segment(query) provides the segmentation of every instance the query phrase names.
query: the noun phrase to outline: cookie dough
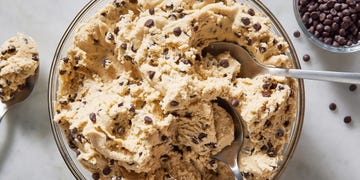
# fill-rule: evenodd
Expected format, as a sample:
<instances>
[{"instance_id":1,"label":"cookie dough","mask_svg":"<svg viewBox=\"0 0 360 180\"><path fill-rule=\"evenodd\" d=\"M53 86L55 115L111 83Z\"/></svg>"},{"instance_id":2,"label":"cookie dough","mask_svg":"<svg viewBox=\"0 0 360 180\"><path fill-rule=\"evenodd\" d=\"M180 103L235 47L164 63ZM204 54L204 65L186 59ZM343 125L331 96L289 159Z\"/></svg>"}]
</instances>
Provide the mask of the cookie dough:
<instances>
[{"instance_id":1,"label":"cookie dough","mask_svg":"<svg viewBox=\"0 0 360 180\"><path fill-rule=\"evenodd\" d=\"M287 55L287 43L270 31L270 20L246 4L240 4L230 0L218 1L205 0L201 1L186 0L124 1L114 0L79 27L66 57L61 60L59 68L59 87L57 96L55 121L61 126L68 138L69 146L76 152L77 158L92 174L94 179L109 179L121 177L128 179L234 179L232 173L226 165L210 157L232 143L234 127L231 118L222 108L211 102L218 97L228 100L243 118L246 130L246 136L241 153L240 164L242 175L247 179L270 179L277 170L282 159L282 152L288 140L290 130L295 119L297 93L296 82L290 78L266 75L259 75L252 79L239 77L242 66L227 52L214 56L201 50L210 43L217 41L227 41L236 43L244 47L260 62L267 65L288 68L293 66Z\"/></svg>"},{"instance_id":2,"label":"cookie dough","mask_svg":"<svg viewBox=\"0 0 360 180\"><path fill-rule=\"evenodd\" d=\"M4 43L0 49L0 98L2 102L6 102L12 99L15 93L19 91L25 84L27 79L35 74L39 64L39 59L35 41L30 37L20 33L16 36L11 38Z\"/></svg>"}]
</instances>

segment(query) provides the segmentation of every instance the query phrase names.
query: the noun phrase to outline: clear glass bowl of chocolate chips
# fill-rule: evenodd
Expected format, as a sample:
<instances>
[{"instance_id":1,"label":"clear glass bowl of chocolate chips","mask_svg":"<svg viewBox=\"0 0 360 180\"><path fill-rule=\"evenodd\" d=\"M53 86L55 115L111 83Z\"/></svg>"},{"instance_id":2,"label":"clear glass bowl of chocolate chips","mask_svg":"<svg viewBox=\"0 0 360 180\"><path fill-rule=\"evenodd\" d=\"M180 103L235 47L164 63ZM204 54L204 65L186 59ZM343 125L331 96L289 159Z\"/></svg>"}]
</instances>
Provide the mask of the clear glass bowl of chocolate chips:
<instances>
[{"instance_id":1,"label":"clear glass bowl of chocolate chips","mask_svg":"<svg viewBox=\"0 0 360 180\"><path fill-rule=\"evenodd\" d=\"M202 51L208 44L217 41L235 42L246 48L259 62L276 67L293 68L301 68L294 48L287 34L275 17L259 0L221 1L193 1L171 0L162 1L144 0L91 0L76 16L64 34L55 53L50 73L49 88L49 112L52 131L59 150L66 164L76 179L167 179L234 179L231 171L222 163L210 157L233 142L233 124L227 113L211 101L218 96L225 97L238 110L247 121L245 139L240 154L240 169L242 176L248 179L278 179L284 171L295 150L300 135L304 117L304 88L302 80L268 75L260 75L256 78L241 78L239 73L243 67L226 52L216 56Z\"/></svg>"},{"instance_id":2,"label":"clear glass bowl of chocolate chips","mask_svg":"<svg viewBox=\"0 0 360 180\"><path fill-rule=\"evenodd\" d=\"M316 45L324 49L332 52L347 53L355 52L360 50L360 0L294 0L293 4L295 15L300 27L306 36Z\"/></svg>"}]
</instances>

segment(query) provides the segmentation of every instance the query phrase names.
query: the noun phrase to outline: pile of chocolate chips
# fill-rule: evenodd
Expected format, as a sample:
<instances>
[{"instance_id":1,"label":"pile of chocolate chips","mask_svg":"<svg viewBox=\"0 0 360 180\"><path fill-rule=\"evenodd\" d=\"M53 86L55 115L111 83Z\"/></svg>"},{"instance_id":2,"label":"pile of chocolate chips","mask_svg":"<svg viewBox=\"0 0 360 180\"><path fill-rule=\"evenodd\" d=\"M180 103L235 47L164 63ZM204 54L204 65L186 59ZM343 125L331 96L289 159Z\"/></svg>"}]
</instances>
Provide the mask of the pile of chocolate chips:
<instances>
[{"instance_id":1,"label":"pile of chocolate chips","mask_svg":"<svg viewBox=\"0 0 360 180\"><path fill-rule=\"evenodd\" d=\"M298 0L299 12L303 22L308 31L321 41L327 44L335 47L344 46L350 46L359 42L360 38L360 0Z\"/></svg>"}]
</instances>

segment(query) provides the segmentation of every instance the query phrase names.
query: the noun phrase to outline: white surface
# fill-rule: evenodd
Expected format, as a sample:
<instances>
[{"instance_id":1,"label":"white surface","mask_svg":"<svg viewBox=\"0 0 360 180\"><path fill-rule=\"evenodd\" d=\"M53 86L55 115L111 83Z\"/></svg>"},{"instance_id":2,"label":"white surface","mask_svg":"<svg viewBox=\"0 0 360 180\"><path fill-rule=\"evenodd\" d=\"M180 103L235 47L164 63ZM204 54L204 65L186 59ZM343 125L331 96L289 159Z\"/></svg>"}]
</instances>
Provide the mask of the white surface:
<instances>
[{"instance_id":1,"label":"white surface","mask_svg":"<svg viewBox=\"0 0 360 180\"><path fill-rule=\"evenodd\" d=\"M0 43L19 32L31 35L38 43L41 61L40 77L34 92L27 101L10 110L0 125L0 179L74 179L60 156L50 129L47 107L47 85L49 70L55 48L66 28L78 11L86 4L87 0L39 0L35 1L17 0L0 0ZM360 179L360 153L360 85L356 92L349 92L347 84L340 84L311 81L305 81L306 89L306 112L302 135L295 153L281 179L314 179L318 180L327 179ZM305 53L310 54L312 59L309 63L301 62L303 69L332 70L360 72L360 53L346 54L337 54L326 52L313 45L303 36L297 40L291 35L295 30L299 29L294 17L292 7L292 0L284 1L262 0L271 9L290 35L300 58ZM351 125L343 124L343 117L347 115L351 115L354 119ZM328 104L334 101L338 106L338 110L334 112L328 111Z\"/></svg>"}]
</instances>

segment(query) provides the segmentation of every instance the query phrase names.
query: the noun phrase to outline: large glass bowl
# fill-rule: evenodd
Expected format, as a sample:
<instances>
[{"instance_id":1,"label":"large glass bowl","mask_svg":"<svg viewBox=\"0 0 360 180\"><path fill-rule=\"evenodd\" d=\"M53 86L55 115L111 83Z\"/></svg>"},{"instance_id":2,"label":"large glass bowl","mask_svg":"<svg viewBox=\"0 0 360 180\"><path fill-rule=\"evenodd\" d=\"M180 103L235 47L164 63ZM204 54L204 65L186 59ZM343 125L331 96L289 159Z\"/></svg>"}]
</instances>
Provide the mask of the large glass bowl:
<instances>
[{"instance_id":1,"label":"large glass bowl","mask_svg":"<svg viewBox=\"0 0 360 180\"><path fill-rule=\"evenodd\" d=\"M66 136L63 132L58 124L54 122L55 108L56 94L58 89L59 81L58 68L60 64L60 59L66 56L68 50L74 38L75 33L80 24L95 14L99 10L103 8L108 2L108 0L91 0L77 15L67 29L57 47L51 67L49 80L48 99L48 103L51 127L58 148L66 164L76 179L91 179L91 173L84 168L76 159L76 154L68 147ZM283 161L279 164L279 168L274 177L275 180L282 174L290 159L293 154L300 136L304 115L304 88L302 80L298 80L298 103L296 120L293 124L290 135L288 144L286 144L283 153ZM248 0L240 0L239 2L247 3L253 6L258 11L269 17L271 21L271 28L273 32L285 39L289 45L289 51L287 54L293 62L295 68L300 68L299 60L298 60L296 52L288 36L283 28L271 12L258 0L246 1Z\"/></svg>"},{"instance_id":2,"label":"large glass bowl","mask_svg":"<svg viewBox=\"0 0 360 180\"><path fill-rule=\"evenodd\" d=\"M360 51L360 41L357 43L350 46L345 46L335 47L327 44L321 41L308 31L303 22L299 12L299 6L298 4L299 0L293 0L293 7L295 16L298 23L301 29L307 38L311 40L310 41L319 47L328 51L338 53L350 53Z\"/></svg>"}]
</instances>

